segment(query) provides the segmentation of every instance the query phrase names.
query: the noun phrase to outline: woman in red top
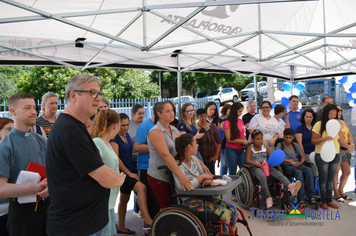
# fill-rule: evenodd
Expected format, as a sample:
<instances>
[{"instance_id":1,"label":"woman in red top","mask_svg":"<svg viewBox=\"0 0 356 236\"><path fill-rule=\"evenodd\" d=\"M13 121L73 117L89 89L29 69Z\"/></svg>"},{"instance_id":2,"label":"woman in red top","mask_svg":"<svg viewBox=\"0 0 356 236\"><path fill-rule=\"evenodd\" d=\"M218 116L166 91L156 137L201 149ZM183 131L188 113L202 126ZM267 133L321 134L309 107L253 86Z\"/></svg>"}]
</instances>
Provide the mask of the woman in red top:
<instances>
[{"instance_id":1,"label":"woman in red top","mask_svg":"<svg viewBox=\"0 0 356 236\"><path fill-rule=\"evenodd\" d=\"M231 106L230 114L226 121L225 120L223 126L226 139L226 157L228 165L229 175L236 175L237 165L241 168L245 162L245 153L244 146L250 144L245 137L245 129L243 121L239 118L242 114L244 107L239 101ZM236 197L235 190L232 193L232 200L237 201Z\"/></svg>"}]
</instances>

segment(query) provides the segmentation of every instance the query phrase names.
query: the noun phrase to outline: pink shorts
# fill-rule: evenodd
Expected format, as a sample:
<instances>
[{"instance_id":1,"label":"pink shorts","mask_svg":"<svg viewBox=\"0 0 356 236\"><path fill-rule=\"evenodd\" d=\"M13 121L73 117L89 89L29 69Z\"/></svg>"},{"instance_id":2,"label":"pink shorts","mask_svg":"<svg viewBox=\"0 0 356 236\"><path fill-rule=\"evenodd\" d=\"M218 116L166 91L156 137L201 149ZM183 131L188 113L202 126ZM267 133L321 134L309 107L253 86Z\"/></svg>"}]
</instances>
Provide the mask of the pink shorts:
<instances>
[{"instance_id":1,"label":"pink shorts","mask_svg":"<svg viewBox=\"0 0 356 236\"><path fill-rule=\"evenodd\" d=\"M171 186L170 184L158 179L154 178L147 174L148 181L157 199L160 206L160 208L165 208L170 206L169 197L172 195L171 190Z\"/></svg>"}]
</instances>

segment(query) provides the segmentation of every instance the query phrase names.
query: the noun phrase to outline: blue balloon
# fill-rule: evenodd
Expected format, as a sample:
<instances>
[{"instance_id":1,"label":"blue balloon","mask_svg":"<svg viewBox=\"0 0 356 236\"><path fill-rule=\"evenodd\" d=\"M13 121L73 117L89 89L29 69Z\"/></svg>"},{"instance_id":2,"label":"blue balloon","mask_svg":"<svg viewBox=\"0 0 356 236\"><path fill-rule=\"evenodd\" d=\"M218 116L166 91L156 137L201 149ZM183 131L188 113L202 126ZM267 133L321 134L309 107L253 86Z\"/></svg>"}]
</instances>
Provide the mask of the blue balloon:
<instances>
[{"instance_id":1,"label":"blue balloon","mask_svg":"<svg viewBox=\"0 0 356 236\"><path fill-rule=\"evenodd\" d=\"M289 104L289 99L286 97L282 97L281 102L282 105L287 106L285 105Z\"/></svg>"},{"instance_id":2,"label":"blue balloon","mask_svg":"<svg viewBox=\"0 0 356 236\"><path fill-rule=\"evenodd\" d=\"M285 159L285 155L284 151L280 150L276 150L272 152L268 160L268 164L273 167L276 166L277 166L283 163Z\"/></svg>"},{"instance_id":3,"label":"blue balloon","mask_svg":"<svg viewBox=\"0 0 356 236\"><path fill-rule=\"evenodd\" d=\"M283 82L282 89L285 91L291 91L291 83L287 82L285 82L284 84Z\"/></svg>"},{"instance_id":4,"label":"blue balloon","mask_svg":"<svg viewBox=\"0 0 356 236\"><path fill-rule=\"evenodd\" d=\"M352 93L356 92L356 83L353 83L350 89L349 88L350 93Z\"/></svg>"},{"instance_id":5,"label":"blue balloon","mask_svg":"<svg viewBox=\"0 0 356 236\"><path fill-rule=\"evenodd\" d=\"M305 85L304 84L299 82L300 83L298 83L293 87L299 90L299 92L300 92L304 91L305 87Z\"/></svg>"},{"instance_id":6,"label":"blue balloon","mask_svg":"<svg viewBox=\"0 0 356 236\"><path fill-rule=\"evenodd\" d=\"M343 83L347 82L348 78L348 76L344 76L338 81L340 84L345 84Z\"/></svg>"},{"instance_id":7,"label":"blue balloon","mask_svg":"<svg viewBox=\"0 0 356 236\"><path fill-rule=\"evenodd\" d=\"M348 93L347 92L346 97L348 100L352 100L355 98L352 97L352 93Z\"/></svg>"},{"instance_id":8,"label":"blue balloon","mask_svg":"<svg viewBox=\"0 0 356 236\"><path fill-rule=\"evenodd\" d=\"M286 108L290 107L290 105L289 103L285 106Z\"/></svg>"},{"instance_id":9,"label":"blue balloon","mask_svg":"<svg viewBox=\"0 0 356 236\"><path fill-rule=\"evenodd\" d=\"M272 103L272 109L274 109L275 108L277 104L276 103Z\"/></svg>"}]
</instances>

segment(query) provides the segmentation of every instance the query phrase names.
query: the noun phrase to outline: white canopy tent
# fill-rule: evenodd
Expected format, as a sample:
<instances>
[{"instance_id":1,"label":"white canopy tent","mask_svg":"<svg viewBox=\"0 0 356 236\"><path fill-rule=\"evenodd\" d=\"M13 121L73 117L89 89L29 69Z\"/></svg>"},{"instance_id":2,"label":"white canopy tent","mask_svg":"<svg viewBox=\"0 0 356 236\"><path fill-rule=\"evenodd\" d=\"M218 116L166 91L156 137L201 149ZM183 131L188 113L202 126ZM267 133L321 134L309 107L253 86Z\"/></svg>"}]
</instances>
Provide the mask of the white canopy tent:
<instances>
[{"instance_id":1,"label":"white canopy tent","mask_svg":"<svg viewBox=\"0 0 356 236\"><path fill-rule=\"evenodd\" d=\"M317 1L275 0L232 0L228 1L174 0L48 0L0 0L0 65L56 65L69 66L81 69L96 67L110 67L152 69L176 71L194 71L222 73L234 73L249 76L259 75L294 80L351 74L356 72L356 0L321 0Z\"/></svg>"}]
</instances>

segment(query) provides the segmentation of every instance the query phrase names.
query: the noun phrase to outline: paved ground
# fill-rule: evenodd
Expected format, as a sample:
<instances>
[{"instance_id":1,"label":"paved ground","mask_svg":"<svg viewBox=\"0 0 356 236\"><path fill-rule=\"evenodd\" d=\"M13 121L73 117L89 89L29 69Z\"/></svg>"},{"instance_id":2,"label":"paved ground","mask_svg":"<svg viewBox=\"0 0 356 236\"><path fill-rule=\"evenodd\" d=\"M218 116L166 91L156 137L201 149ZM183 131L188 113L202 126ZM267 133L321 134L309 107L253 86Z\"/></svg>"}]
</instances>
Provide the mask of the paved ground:
<instances>
[{"instance_id":1,"label":"paved ground","mask_svg":"<svg viewBox=\"0 0 356 236\"><path fill-rule=\"evenodd\" d=\"M305 220L305 218L295 218L283 221L269 221L252 219L252 211L243 209L243 211L248 220L253 235L264 235L283 236L288 235L288 236L311 235L331 235L335 236L344 235L355 235L356 227L356 197L353 193L355 186L354 176L355 156L352 160L352 172L345 188L346 193L354 199L345 203L336 203L340 207L338 211L341 219L331 220L327 220L327 218L336 218L336 210L329 211L329 215L325 214L325 220ZM134 216L133 215L133 199L132 196L128 205L128 210L126 216L126 227L136 231L138 235L143 235L144 231L142 230L143 220ZM245 227L241 225L239 228L239 235L249 235ZM226 195L222 198L227 201L232 202L230 196ZM238 203L234 203L235 206L239 207ZM314 226L309 225L314 223ZM276 207L271 209L277 209Z\"/></svg>"}]
</instances>

